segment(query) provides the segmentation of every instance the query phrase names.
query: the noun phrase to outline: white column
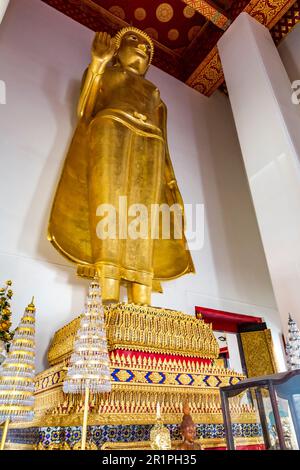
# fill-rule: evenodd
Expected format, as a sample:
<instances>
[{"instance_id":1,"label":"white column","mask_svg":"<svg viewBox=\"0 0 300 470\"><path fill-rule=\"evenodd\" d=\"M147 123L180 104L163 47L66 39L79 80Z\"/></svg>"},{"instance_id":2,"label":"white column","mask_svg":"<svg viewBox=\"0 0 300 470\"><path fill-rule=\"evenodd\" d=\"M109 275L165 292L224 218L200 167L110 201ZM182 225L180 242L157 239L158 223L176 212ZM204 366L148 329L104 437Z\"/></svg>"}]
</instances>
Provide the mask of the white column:
<instances>
[{"instance_id":1,"label":"white column","mask_svg":"<svg viewBox=\"0 0 300 470\"><path fill-rule=\"evenodd\" d=\"M0 25L2 21L8 6L10 0L0 0Z\"/></svg>"},{"instance_id":2,"label":"white column","mask_svg":"<svg viewBox=\"0 0 300 470\"><path fill-rule=\"evenodd\" d=\"M291 84L269 31L246 13L242 13L218 42L218 46L223 67L252 197L274 291L284 330L287 331L287 316L290 311L300 327L300 150L300 106L293 104Z\"/></svg>"}]
</instances>

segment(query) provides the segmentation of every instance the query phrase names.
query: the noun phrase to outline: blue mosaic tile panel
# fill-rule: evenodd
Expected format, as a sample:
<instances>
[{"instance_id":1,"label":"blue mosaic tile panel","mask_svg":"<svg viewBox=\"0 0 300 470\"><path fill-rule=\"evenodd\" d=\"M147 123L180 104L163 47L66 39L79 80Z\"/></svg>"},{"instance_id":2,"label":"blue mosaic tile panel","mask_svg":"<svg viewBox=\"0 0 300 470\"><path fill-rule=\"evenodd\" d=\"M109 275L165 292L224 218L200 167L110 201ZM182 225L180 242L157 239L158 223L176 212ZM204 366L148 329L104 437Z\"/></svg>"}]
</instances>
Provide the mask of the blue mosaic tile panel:
<instances>
[{"instance_id":1,"label":"blue mosaic tile panel","mask_svg":"<svg viewBox=\"0 0 300 470\"><path fill-rule=\"evenodd\" d=\"M18 429L11 429L8 433L8 442L22 444L35 444L42 442L44 446L48 446L49 444L58 443L66 441L71 447L77 442L81 440L81 426L73 426L71 427L51 427ZM131 442L146 441L150 440L150 433L152 425L101 425L97 426L88 426L88 440L93 441L99 449L106 442ZM225 438L225 433L223 424L196 424L196 430L197 438L205 438L209 439L220 438ZM233 431L234 437L244 437L246 438L263 436L260 424L250 424L233 424ZM170 431L172 440L180 440L180 426L176 424L166 425Z\"/></svg>"}]
</instances>

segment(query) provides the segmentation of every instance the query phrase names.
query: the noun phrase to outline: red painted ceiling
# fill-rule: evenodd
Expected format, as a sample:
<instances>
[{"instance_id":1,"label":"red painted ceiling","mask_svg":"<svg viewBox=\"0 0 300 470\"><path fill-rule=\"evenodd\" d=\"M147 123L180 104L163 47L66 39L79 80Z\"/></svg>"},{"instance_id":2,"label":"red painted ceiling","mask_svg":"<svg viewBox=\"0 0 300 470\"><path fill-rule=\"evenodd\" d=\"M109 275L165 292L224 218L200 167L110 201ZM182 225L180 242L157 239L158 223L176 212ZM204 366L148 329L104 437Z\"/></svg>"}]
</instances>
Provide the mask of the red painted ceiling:
<instances>
[{"instance_id":1,"label":"red painted ceiling","mask_svg":"<svg viewBox=\"0 0 300 470\"><path fill-rule=\"evenodd\" d=\"M148 32L155 39L169 48L174 49L185 47L189 45L191 41L200 30L205 22L205 18L182 2L178 2L178 0L168 0L168 3L162 3L161 0L133 0L129 1L119 0L95 0L95 2L109 11L123 19L128 23Z\"/></svg>"},{"instance_id":2,"label":"red painted ceiling","mask_svg":"<svg viewBox=\"0 0 300 470\"><path fill-rule=\"evenodd\" d=\"M195 0L196 3L207 5L208 8L212 7L214 12L204 15L189 6L182 0L47 0L40 0L95 31L105 31L113 35L124 26L133 25L147 32L154 40L155 46L154 65L185 82L204 63L224 32L216 20L220 15L225 15L231 23L242 11L253 3L259 4L258 0ZM260 3L262 13L265 7L272 11L273 6L278 0L267 0ZM218 86L223 82L221 69L215 77ZM279 0L283 3L298 5L298 1L286 0ZM282 15L277 17L279 21L286 14L286 10L282 9ZM282 28L277 29L277 37ZM289 18L288 28L292 22ZM266 23L263 17L261 22ZM221 75L221 80L217 77Z\"/></svg>"}]
</instances>

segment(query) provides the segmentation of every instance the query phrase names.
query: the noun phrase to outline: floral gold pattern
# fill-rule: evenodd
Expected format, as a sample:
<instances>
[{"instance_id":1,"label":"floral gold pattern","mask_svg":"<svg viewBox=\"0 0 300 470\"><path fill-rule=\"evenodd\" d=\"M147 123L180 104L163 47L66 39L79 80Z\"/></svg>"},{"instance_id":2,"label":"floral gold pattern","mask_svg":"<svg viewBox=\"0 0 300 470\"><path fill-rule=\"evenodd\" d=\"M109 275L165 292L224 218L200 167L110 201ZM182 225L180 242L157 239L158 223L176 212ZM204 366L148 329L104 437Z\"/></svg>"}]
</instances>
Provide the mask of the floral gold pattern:
<instances>
[{"instance_id":1,"label":"floral gold pattern","mask_svg":"<svg viewBox=\"0 0 300 470\"><path fill-rule=\"evenodd\" d=\"M164 22L169 22L172 18L174 13L173 9L171 5L167 3L162 3L157 7L156 12L156 16L159 21Z\"/></svg>"},{"instance_id":2,"label":"floral gold pattern","mask_svg":"<svg viewBox=\"0 0 300 470\"><path fill-rule=\"evenodd\" d=\"M208 20L210 21L223 30L227 29L231 22L226 16L219 11L212 5L205 0L183 0L188 6L197 11Z\"/></svg>"},{"instance_id":3,"label":"floral gold pattern","mask_svg":"<svg viewBox=\"0 0 300 470\"><path fill-rule=\"evenodd\" d=\"M265 330L259 331L241 333L241 339L248 375L248 377L252 377L275 374L278 371L273 350L273 344L270 330Z\"/></svg>"},{"instance_id":4,"label":"floral gold pattern","mask_svg":"<svg viewBox=\"0 0 300 470\"><path fill-rule=\"evenodd\" d=\"M184 6L183 14L187 19L191 18L195 15L195 11L192 7L191 8L188 4L185 8Z\"/></svg>"}]
</instances>

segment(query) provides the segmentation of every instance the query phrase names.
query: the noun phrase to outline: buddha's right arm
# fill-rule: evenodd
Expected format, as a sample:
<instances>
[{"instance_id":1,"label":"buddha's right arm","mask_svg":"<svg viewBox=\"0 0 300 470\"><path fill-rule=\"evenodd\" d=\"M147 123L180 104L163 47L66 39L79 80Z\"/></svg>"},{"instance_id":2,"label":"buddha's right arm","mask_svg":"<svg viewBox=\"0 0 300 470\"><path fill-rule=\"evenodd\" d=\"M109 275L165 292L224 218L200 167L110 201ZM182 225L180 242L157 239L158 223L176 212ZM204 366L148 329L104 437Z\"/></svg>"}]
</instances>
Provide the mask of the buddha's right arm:
<instances>
[{"instance_id":1,"label":"buddha's right arm","mask_svg":"<svg viewBox=\"0 0 300 470\"><path fill-rule=\"evenodd\" d=\"M98 92L99 88L106 65L105 63L101 62L94 57L87 71L83 86L79 100L77 113L79 119L86 118L84 119L89 119L92 115Z\"/></svg>"}]
</instances>

